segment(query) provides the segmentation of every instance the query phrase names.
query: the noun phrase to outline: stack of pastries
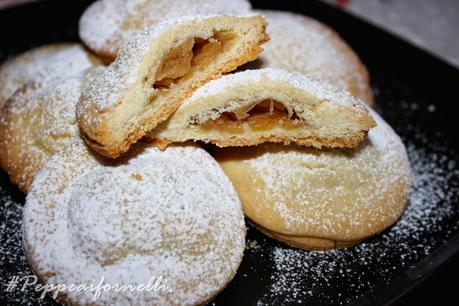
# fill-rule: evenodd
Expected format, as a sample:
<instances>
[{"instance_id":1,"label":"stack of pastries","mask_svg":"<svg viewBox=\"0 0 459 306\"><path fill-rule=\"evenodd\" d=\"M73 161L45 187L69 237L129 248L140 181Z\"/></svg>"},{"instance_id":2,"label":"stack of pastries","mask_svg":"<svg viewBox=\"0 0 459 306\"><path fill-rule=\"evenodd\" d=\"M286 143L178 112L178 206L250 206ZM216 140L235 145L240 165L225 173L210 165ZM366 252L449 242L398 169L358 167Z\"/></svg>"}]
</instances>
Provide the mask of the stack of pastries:
<instances>
[{"instance_id":1,"label":"stack of pastries","mask_svg":"<svg viewBox=\"0 0 459 306\"><path fill-rule=\"evenodd\" d=\"M86 283L103 276L107 283L146 284L152 276L165 278L168 291L109 291L93 302L91 292L66 292L55 297L61 303L75 305L201 305L213 299L234 276L242 259L245 245L245 219L268 236L294 247L310 250L323 250L350 247L382 231L394 223L404 211L410 185L410 168L404 145L388 124L370 108L373 104L368 72L355 53L333 30L313 19L287 12L254 11L246 0L173 0L98 0L88 7L80 19L79 32L83 44L65 43L39 47L7 61L0 67L0 164L20 190L27 194L23 220L23 234L26 253L32 269L42 282L52 284Z\"/></svg>"}]
</instances>

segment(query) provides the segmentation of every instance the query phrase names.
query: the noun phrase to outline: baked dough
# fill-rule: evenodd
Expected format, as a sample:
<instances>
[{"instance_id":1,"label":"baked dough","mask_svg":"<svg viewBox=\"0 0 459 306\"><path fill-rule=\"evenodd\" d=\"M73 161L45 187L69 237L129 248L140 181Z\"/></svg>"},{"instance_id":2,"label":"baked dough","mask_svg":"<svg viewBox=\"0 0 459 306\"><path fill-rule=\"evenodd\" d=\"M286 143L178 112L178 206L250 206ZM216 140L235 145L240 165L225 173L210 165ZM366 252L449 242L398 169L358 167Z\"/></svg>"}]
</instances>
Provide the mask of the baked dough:
<instances>
[{"instance_id":1,"label":"baked dough","mask_svg":"<svg viewBox=\"0 0 459 306\"><path fill-rule=\"evenodd\" d=\"M99 0L90 5L83 14L79 23L79 34L84 43L97 53L109 59L114 59L121 48L131 37L147 26L158 23L163 19L191 15L228 14L245 14L250 13L250 3L245 0L176 0L172 1L168 0Z\"/></svg>"},{"instance_id":2,"label":"baked dough","mask_svg":"<svg viewBox=\"0 0 459 306\"><path fill-rule=\"evenodd\" d=\"M350 92L371 106L374 102L367 70L361 61L351 48L346 44L336 32L326 25L306 16L287 12L263 10L257 10L259 14L264 15L268 23L267 31L271 39L264 47L264 51L258 60L249 64L247 68L263 68L270 67L283 69L304 74L327 81Z\"/></svg>"},{"instance_id":3,"label":"baked dough","mask_svg":"<svg viewBox=\"0 0 459 306\"><path fill-rule=\"evenodd\" d=\"M147 28L124 46L116 60L84 91L77 107L77 118L88 144L103 155L114 158L127 151L131 145L162 122L166 120L193 91L209 80L217 78L223 73L233 70L240 65L254 59L261 50L260 44L264 43L268 38L265 33L265 20L260 16L237 17L224 15L207 17L186 17L168 20Z\"/></svg>"},{"instance_id":4,"label":"baked dough","mask_svg":"<svg viewBox=\"0 0 459 306\"><path fill-rule=\"evenodd\" d=\"M12 96L16 90L31 82L37 87L43 87L59 79L64 79L76 75L81 72L94 65L101 64L101 61L78 44L64 43L57 43L38 47L17 56L5 62L0 68L0 110L8 99Z\"/></svg>"},{"instance_id":5,"label":"baked dough","mask_svg":"<svg viewBox=\"0 0 459 306\"><path fill-rule=\"evenodd\" d=\"M69 305L202 305L218 294L234 276L242 259L245 243L245 228L244 217L238 196L231 183L213 158L201 148L190 146L171 147L164 151L151 147L137 147L128 158L117 162L95 158L81 141L69 145L54 155L36 177L27 196L23 220L23 235L27 257L34 272L42 282L50 284L97 284L103 275L105 284L136 285L147 284L152 277L163 277L161 284L167 285L168 291L115 291L102 292L96 303L92 300L94 292L88 290L81 292L74 291L62 292L57 301Z\"/></svg>"},{"instance_id":6,"label":"baked dough","mask_svg":"<svg viewBox=\"0 0 459 306\"><path fill-rule=\"evenodd\" d=\"M364 104L350 94L327 83L301 75L278 69L269 68L257 70L250 70L229 75L210 82L198 89L190 98L185 101L173 115L149 135L163 146L171 142L182 142L188 140L197 140L213 143L221 147L255 145L266 142L296 143L301 145L317 147L340 147L355 148L368 134L368 130L376 125Z\"/></svg>"},{"instance_id":7,"label":"baked dough","mask_svg":"<svg viewBox=\"0 0 459 306\"><path fill-rule=\"evenodd\" d=\"M20 190L26 193L35 175L41 168L47 159L54 153L56 149L70 142L79 137L79 130L75 115L75 106L78 100L82 88L101 72L102 67L91 67L77 75L53 82L44 87L37 89L34 83L30 83L24 86L9 99L0 115L0 165L9 175L12 182L18 186Z\"/></svg>"},{"instance_id":8,"label":"baked dough","mask_svg":"<svg viewBox=\"0 0 459 306\"><path fill-rule=\"evenodd\" d=\"M246 216L267 235L293 246L308 249L328 249L351 246L380 232L393 224L404 211L408 196L410 181L410 168L404 145L392 129L375 113L371 113L378 126L371 130L367 139L360 147L354 150L325 150L307 149L293 145L289 146L266 144L255 147L215 149L214 155L232 181L239 193Z\"/></svg>"}]
</instances>

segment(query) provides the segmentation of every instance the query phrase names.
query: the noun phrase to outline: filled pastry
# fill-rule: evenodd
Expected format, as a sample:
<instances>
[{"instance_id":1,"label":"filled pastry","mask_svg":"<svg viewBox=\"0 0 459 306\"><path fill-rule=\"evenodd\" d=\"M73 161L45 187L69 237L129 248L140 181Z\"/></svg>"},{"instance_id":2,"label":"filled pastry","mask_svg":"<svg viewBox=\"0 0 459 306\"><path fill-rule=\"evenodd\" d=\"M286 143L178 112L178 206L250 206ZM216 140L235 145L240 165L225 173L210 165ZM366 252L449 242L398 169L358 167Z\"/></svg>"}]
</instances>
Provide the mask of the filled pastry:
<instances>
[{"instance_id":1,"label":"filled pastry","mask_svg":"<svg viewBox=\"0 0 459 306\"><path fill-rule=\"evenodd\" d=\"M148 135L162 146L172 142L182 142L188 140L197 140L213 143L221 147L232 146L246 146L269 142L295 143L306 146L320 147L355 147L366 137L368 130L376 125L363 102L343 90L324 82L301 75L278 69L269 69L252 70L226 75L199 88L190 98L186 100L172 116Z\"/></svg>"},{"instance_id":2,"label":"filled pastry","mask_svg":"<svg viewBox=\"0 0 459 306\"><path fill-rule=\"evenodd\" d=\"M254 59L261 50L260 45L268 39L265 30L265 20L260 16L238 17L222 15L207 17L187 17L168 20L147 28L128 42L123 48L114 62L84 90L77 107L77 117L85 139L89 145L103 155L114 158L127 151L132 144L169 117L192 92L207 82L218 77L225 72L232 71L240 65Z\"/></svg>"}]
</instances>

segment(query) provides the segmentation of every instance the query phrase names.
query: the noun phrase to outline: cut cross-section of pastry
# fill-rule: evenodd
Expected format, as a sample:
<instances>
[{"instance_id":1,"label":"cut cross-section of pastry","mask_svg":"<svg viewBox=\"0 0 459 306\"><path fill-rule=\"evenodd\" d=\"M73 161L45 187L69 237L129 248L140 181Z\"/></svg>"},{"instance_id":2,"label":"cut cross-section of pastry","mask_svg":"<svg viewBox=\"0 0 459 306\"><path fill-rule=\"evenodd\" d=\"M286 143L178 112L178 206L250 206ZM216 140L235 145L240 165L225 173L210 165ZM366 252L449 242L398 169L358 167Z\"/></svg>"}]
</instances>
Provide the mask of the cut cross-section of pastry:
<instances>
[{"instance_id":1,"label":"cut cross-section of pastry","mask_svg":"<svg viewBox=\"0 0 459 306\"><path fill-rule=\"evenodd\" d=\"M337 147L352 148L357 146L366 136L370 128L374 127L375 123L364 103L343 90L321 81L297 74L278 69L263 69L246 71L224 76L203 86L184 102L172 116L148 135L160 146L165 146L169 143L190 140L209 142L222 147L255 145L266 142L281 142L287 144L291 142L306 146L319 147Z\"/></svg>"},{"instance_id":2,"label":"cut cross-section of pastry","mask_svg":"<svg viewBox=\"0 0 459 306\"><path fill-rule=\"evenodd\" d=\"M212 79L218 78L221 74L235 69L240 65L255 59L262 49L260 45L269 39L265 31L266 24L263 17L254 15L243 17L222 15L205 17L194 16L168 20L147 28L142 32L131 39L120 52L117 59L84 91L77 106L77 118L88 144L103 155L114 158L128 150L129 146L169 117L192 92Z\"/></svg>"}]
</instances>

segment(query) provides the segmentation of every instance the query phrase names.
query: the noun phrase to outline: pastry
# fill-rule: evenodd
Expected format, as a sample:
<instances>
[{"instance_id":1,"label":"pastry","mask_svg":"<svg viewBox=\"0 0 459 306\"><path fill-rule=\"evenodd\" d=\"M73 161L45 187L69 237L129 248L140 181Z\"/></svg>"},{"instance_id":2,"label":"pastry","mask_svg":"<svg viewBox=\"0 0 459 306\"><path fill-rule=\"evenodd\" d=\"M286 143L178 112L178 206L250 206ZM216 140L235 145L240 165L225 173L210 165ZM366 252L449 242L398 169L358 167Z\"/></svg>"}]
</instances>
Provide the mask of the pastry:
<instances>
[{"instance_id":1,"label":"pastry","mask_svg":"<svg viewBox=\"0 0 459 306\"><path fill-rule=\"evenodd\" d=\"M207 17L187 17L167 20L156 25L148 27L125 45L114 62L93 82L83 92L77 107L77 116L79 124L89 145L103 155L114 158L127 151L131 145L160 123L166 120L193 91L209 80L217 78L223 73L233 70L240 65L254 59L261 50L260 44L266 41L265 22L261 16L237 17L224 15Z\"/></svg>"},{"instance_id":2,"label":"pastry","mask_svg":"<svg viewBox=\"0 0 459 306\"><path fill-rule=\"evenodd\" d=\"M5 62L0 68L0 110L7 100L12 96L16 90L29 83L34 83L36 87L41 87L60 79L64 79L68 77L73 76L85 70L90 67L102 63L95 56L85 50L81 45L69 43L61 43L42 46L31 50L17 56Z\"/></svg>"},{"instance_id":3,"label":"pastry","mask_svg":"<svg viewBox=\"0 0 459 306\"><path fill-rule=\"evenodd\" d=\"M371 106L374 102L367 70L361 61L351 48L346 44L336 32L327 26L311 18L301 15L288 12L261 10L256 11L265 17L268 23L267 31L271 39L264 47L264 51L257 61L248 64L248 68L258 68L273 67L304 74L327 81L348 91Z\"/></svg>"},{"instance_id":4,"label":"pastry","mask_svg":"<svg viewBox=\"0 0 459 306\"><path fill-rule=\"evenodd\" d=\"M66 305L203 305L219 293L234 276L242 259L245 243L245 226L243 214L238 196L231 183L213 158L201 148L190 146L177 146L161 151L153 147L139 146L129 152L129 157L118 161L96 158L80 140L63 148L50 159L36 177L27 196L23 220L23 235L27 257L33 270L41 282L49 284L98 284L102 276L106 285L146 285L153 277L162 279L160 284L166 286L167 290L105 291L94 301L92 291L64 291L56 299Z\"/></svg>"},{"instance_id":5,"label":"pastry","mask_svg":"<svg viewBox=\"0 0 459 306\"><path fill-rule=\"evenodd\" d=\"M104 68L98 67L91 67L77 75L62 80L58 80L44 87L37 89L34 83L30 83L24 86L7 101L0 116L0 165L9 175L12 182L18 186L25 194L35 175L41 168L45 162L55 151L59 147L70 142L79 137L79 130L75 115L75 107L83 86L91 81Z\"/></svg>"},{"instance_id":6,"label":"pastry","mask_svg":"<svg viewBox=\"0 0 459 306\"><path fill-rule=\"evenodd\" d=\"M380 116L371 112L378 126L370 131L367 140L354 150L325 150L309 149L296 146L285 146L273 144L266 144L254 147L215 149L214 155L230 178L239 193L245 214L258 228L269 236L293 246L308 249L329 249L352 246L380 232L395 223L405 209L409 191L410 179L410 166L404 146L400 139L390 127Z\"/></svg>"},{"instance_id":7,"label":"pastry","mask_svg":"<svg viewBox=\"0 0 459 306\"><path fill-rule=\"evenodd\" d=\"M317 147L356 147L366 136L370 128L374 127L375 123L364 104L350 94L327 83L297 74L278 69L267 68L234 73L210 82L200 88L178 108L176 112L149 135L159 144L163 146L171 142L182 142L188 140L197 140L213 143L221 147L255 145L266 142L296 143L301 145Z\"/></svg>"},{"instance_id":8,"label":"pastry","mask_svg":"<svg viewBox=\"0 0 459 306\"><path fill-rule=\"evenodd\" d=\"M250 3L245 0L196 0L192 1L182 0L99 0L90 5L83 14L79 23L79 34L84 43L97 53L109 59L114 59L118 52L129 39L138 32L147 26L158 23L162 20L169 18L191 15L228 14L245 14L250 13Z\"/></svg>"}]
</instances>

